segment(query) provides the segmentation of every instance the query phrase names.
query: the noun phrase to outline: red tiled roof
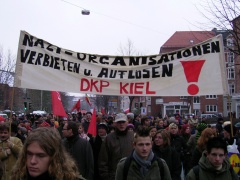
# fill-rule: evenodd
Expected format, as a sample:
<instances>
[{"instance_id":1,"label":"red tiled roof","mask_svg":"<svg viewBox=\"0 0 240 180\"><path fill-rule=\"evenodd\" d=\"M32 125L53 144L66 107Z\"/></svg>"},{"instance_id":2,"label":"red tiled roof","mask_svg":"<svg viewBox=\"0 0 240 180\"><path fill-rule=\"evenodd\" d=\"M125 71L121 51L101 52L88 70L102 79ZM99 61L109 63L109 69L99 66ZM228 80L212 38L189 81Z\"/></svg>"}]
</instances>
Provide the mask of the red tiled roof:
<instances>
[{"instance_id":1,"label":"red tiled roof","mask_svg":"<svg viewBox=\"0 0 240 180\"><path fill-rule=\"evenodd\" d=\"M163 45L161 48L167 48L172 47L176 48L179 47L179 48L191 46L191 45L199 43L204 41L215 36L214 32L210 31L176 31Z\"/></svg>"}]
</instances>

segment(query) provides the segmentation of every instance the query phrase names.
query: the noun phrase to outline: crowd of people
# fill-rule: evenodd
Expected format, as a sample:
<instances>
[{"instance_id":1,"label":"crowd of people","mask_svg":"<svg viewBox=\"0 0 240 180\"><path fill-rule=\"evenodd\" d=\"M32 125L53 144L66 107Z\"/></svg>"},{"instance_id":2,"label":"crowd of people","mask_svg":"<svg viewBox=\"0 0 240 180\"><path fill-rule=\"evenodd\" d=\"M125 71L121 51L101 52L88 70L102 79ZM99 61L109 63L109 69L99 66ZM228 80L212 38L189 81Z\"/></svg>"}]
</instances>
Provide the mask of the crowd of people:
<instances>
[{"instance_id":1,"label":"crowd of people","mask_svg":"<svg viewBox=\"0 0 240 180\"><path fill-rule=\"evenodd\" d=\"M183 118L178 114L170 118L166 117L162 118L150 116L143 116L130 113L122 113L111 115L104 115L99 112L96 118L96 137L88 133L88 128L92 118L92 113L88 112L85 114L78 113L74 114L69 114L69 118L57 118L50 114L46 116L29 114L29 115L18 117L14 114L11 120L0 122L0 173L2 180L15 179L77 179L98 180L149 179L180 180L184 178L189 179L212 179L209 177L218 177L218 179L238 179L237 174L233 171L227 156L227 145L232 145L235 139L240 148L240 140L238 140L238 128L231 125L229 121L224 122L222 118L218 118L217 123L209 125L202 118L201 122L193 117L189 118Z\"/></svg>"}]
</instances>

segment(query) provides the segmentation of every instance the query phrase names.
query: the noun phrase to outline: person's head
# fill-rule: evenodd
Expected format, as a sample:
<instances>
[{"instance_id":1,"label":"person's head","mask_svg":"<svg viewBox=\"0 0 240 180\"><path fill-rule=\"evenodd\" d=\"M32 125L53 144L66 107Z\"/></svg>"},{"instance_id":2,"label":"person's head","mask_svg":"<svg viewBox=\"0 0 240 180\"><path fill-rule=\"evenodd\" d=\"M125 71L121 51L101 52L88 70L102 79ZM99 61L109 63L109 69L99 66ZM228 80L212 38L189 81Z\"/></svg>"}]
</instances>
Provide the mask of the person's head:
<instances>
[{"instance_id":1,"label":"person's head","mask_svg":"<svg viewBox=\"0 0 240 180\"><path fill-rule=\"evenodd\" d=\"M156 146L163 147L170 146L170 135L168 131L163 129L159 130L158 130L154 138L154 143Z\"/></svg>"},{"instance_id":2,"label":"person's head","mask_svg":"<svg viewBox=\"0 0 240 180\"><path fill-rule=\"evenodd\" d=\"M128 131L134 131L135 129L134 125L130 123L127 125Z\"/></svg>"},{"instance_id":3,"label":"person's head","mask_svg":"<svg viewBox=\"0 0 240 180\"><path fill-rule=\"evenodd\" d=\"M92 114L91 112L87 112L86 114L86 118L89 122L90 120L91 122Z\"/></svg>"},{"instance_id":4,"label":"person's head","mask_svg":"<svg viewBox=\"0 0 240 180\"><path fill-rule=\"evenodd\" d=\"M105 123L102 123L98 124L97 128L97 132L100 137L106 136L108 131L108 128L106 124Z\"/></svg>"},{"instance_id":5,"label":"person's head","mask_svg":"<svg viewBox=\"0 0 240 180\"><path fill-rule=\"evenodd\" d=\"M116 115L115 119L114 123L115 121L115 126L117 130L121 131L125 131L127 127L128 124L127 117L125 114L121 113L120 113Z\"/></svg>"},{"instance_id":6,"label":"person's head","mask_svg":"<svg viewBox=\"0 0 240 180\"><path fill-rule=\"evenodd\" d=\"M132 113L127 113L127 118L129 123L132 123L134 118L134 114Z\"/></svg>"},{"instance_id":7,"label":"person's head","mask_svg":"<svg viewBox=\"0 0 240 180\"><path fill-rule=\"evenodd\" d=\"M149 128L150 124L150 120L147 116L143 116L141 119L141 125L146 126L148 126Z\"/></svg>"},{"instance_id":8,"label":"person's head","mask_svg":"<svg viewBox=\"0 0 240 180\"><path fill-rule=\"evenodd\" d=\"M214 168L218 169L222 167L223 162L227 155L227 145L225 141L222 138L218 137L214 137L210 139L209 140L206 145L206 152L207 158Z\"/></svg>"},{"instance_id":9,"label":"person's head","mask_svg":"<svg viewBox=\"0 0 240 180\"><path fill-rule=\"evenodd\" d=\"M169 126L169 132L174 135L178 134L178 128L177 124L173 123L172 122Z\"/></svg>"},{"instance_id":10,"label":"person's head","mask_svg":"<svg viewBox=\"0 0 240 180\"><path fill-rule=\"evenodd\" d=\"M223 124L224 122L223 118L221 117L219 117L217 121L219 124Z\"/></svg>"},{"instance_id":11,"label":"person's head","mask_svg":"<svg viewBox=\"0 0 240 180\"><path fill-rule=\"evenodd\" d=\"M164 127L164 122L161 118L158 122L158 126L160 127Z\"/></svg>"},{"instance_id":12,"label":"person's head","mask_svg":"<svg viewBox=\"0 0 240 180\"><path fill-rule=\"evenodd\" d=\"M103 116L104 115L100 112L98 112L97 115L98 118L102 118Z\"/></svg>"},{"instance_id":13,"label":"person's head","mask_svg":"<svg viewBox=\"0 0 240 180\"><path fill-rule=\"evenodd\" d=\"M1 141L5 141L9 139L11 135L10 128L10 124L6 122L2 123L0 125L0 139Z\"/></svg>"},{"instance_id":14,"label":"person's head","mask_svg":"<svg viewBox=\"0 0 240 180\"><path fill-rule=\"evenodd\" d=\"M150 129L150 135L152 138L156 135L157 129L155 126L150 126L149 131Z\"/></svg>"},{"instance_id":15,"label":"person's head","mask_svg":"<svg viewBox=\"0 0 240 180\"><path fill-rule=\"evenodd\" d=\"M37 177L44 173L48 172L49 175L55 179L61 179L59 180L68 179L73 179L73 177L77 177L78 173L77 167L72 159L65 150L62 144L61 138L59 133L56 129L48 127L41 127L32 131L26 140L15 166L13 170L13 179L23 179L28 174L32 177Z\"/></svg>"},{"instance_id":16,"label":"person's head","mask_svg":"<svg viewBox=\"0 0 240 180\"><path fill-rule=\"evenodd\" d=\"M78 132L79 134L83 134L84 132L84 128L82 123L78 123L77 126L78 124Z\"/></svg>"},{"instance_id":17,"label":"person's head","mask_svg":"<svg viewBox=\"0 0 240 180\"><path fill-rule=\"evenodd\" d=\"M200 137L199 138L197 142L198 148L202 150L205 149L206 145L206 144L209 140L210 139L214 137L215 135L214 130L213 132L212 128L205 128L202 132Z\"/></svg>"},{"instance_id":18,"label":"person's head","mask_svg":"<svg viewBox=\"0 0 240 180\"><path fill-rule=\"evenodd\" d=\"M223 130L224 129L223 133L224 137L224 138L229 139L233 137L236 135L237 130L235 126L232 126L231 128L231 124L227 124L229 125L224 126ZM232 135L233 133L233 136Z\"/></svg>"},{"instance_id":19,"label":"person's head","mask_svg":"<svg viewBox=\"0 0 240 180\"><path fill-rule=\"evenodd\" d=\"M78 128L77 123L73 121L68 121L70 122L65 123L65 125L64 125L62 130L63 134L63 136L67 138L70 137L78 135Z\"/></svg>"},{"instance_id":20,"label":"person's head","mask_svg":"<svg viewBox=\"0 0 240 180\"><path fill-rule=\"evenodd\" d=\"M191 133L190 130L190 126L187 124L184 124L183 126L182 124L181 133L182 134L184 135L185 134L190 134Z\"/></svg>"},{"instance_id":21,"label":"person's head","mask_svg":"<svg viewBox=\"0 0 240 180\"><path fill-rule=\"evenodd\" d=\"M150 135L149 128L143 127L138 127L134 136L134 143L133 143L136 154L142 159L146 160L149 156L150 153L152 149L152 137Z\"/></svg>"}]
</instances>

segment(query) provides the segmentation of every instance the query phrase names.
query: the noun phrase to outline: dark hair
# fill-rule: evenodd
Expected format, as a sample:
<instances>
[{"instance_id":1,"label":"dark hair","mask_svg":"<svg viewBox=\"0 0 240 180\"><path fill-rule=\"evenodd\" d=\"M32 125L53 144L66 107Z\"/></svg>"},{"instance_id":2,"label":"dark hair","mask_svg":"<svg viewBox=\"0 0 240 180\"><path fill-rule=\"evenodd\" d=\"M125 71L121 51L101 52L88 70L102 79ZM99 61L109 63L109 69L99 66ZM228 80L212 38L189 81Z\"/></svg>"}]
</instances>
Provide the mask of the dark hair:
<instances>
[{"instance_id":1,"label":"dark hair","mask_svg":"<svg viewBox=\"0 0 240 180\"><path fill-rule=\"evenodd\" d=\"M91 114L92 116L92 112L88 111L88 112L85 113L87 114Z\"/></svg>"},{"instance_id":2,"label":"dark hair","mask_svg":"<svg viewBox=\"0 0 240 180\"><path fill-rule=\"evenodd\" d=\"M67 126L68 124L67 129L72 129L73 135L78 135L78 127L77 123L73 121L69 121L67 124Z\"/></svg>"},{"instance_id":3,"label":"dark hair","mask_svg":"<svg viewBox=\"0 0 240 180\"><path fill-rule=\"evenodd\" d=\"M136 142L136 139L139 137L148 137L148 135L151 139L150 133L150 129L148 127L138 126L138 128L137 128L135 133L134 136L134 142Z\"/></svg>"},{"instance_id":4,"label":"dark hair","mask_svg":"<svg viewBox=\"0 0 240 180\"><path fill-rule=\"evenodd\" d=\"M147 122L148 118L149 117L145 116L141 118L141 125L144 125L145 123L146 120Z\"/></svg>"},{"instance_id":5,"label":"dark hair","mask_svg":"<svg viewBox=\"0 0 240 180\"><path fill-rule=\"evenodd\" d=\"M207 143L206 145L206 149L209 154L213 148L223 149L225 154L226 152L227 154L227 145L226 143L222 138L218 137L212 137L214 138L210 138Z\"/></svg>"},{"instance_id":6,"label":"dark hair","mask_svg":"<svg viewBox=\"0 0 240 180\"><path fill-rule=\"evenodd\" d=\"M7 130L9 133L10 128L10 124L7 122L3 122L5 123L0 124L0 131L2 131Z\"/></svg>"}]
</instances>

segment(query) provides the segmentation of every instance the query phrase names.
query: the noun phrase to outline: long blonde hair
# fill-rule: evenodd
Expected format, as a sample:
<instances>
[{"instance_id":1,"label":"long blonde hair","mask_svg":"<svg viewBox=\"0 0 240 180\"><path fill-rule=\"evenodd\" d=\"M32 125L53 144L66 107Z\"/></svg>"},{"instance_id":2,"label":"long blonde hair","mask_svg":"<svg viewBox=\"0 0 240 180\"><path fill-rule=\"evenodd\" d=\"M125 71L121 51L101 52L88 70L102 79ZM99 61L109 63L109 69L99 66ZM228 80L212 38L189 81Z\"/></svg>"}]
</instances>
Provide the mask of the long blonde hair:
<instances>
[{"instance_id":1,"label":"long blonde hair","mask_svg":"<svg viewBox=\"0 0 240 180\"><path fill-rule=\"evenodd\" d=\"M48 169L48 172L51 177L53 177L58 180L66 180L64 179L72 180L76 180L79 175L78 169L74 161L66 151L62 144L61 139L59 132L55 129L50 127L41 127L32 131L26 140L24 146L14 167L12 171L12 180L16 180L25 179L27 176L27 158L26 153L27 155L27 149L30 144L34 142L37 142L42 149L50 156L50 161Z\"/></svg>"}]
</instances>

